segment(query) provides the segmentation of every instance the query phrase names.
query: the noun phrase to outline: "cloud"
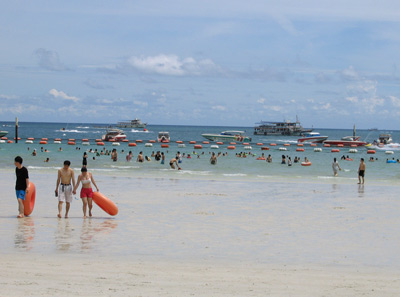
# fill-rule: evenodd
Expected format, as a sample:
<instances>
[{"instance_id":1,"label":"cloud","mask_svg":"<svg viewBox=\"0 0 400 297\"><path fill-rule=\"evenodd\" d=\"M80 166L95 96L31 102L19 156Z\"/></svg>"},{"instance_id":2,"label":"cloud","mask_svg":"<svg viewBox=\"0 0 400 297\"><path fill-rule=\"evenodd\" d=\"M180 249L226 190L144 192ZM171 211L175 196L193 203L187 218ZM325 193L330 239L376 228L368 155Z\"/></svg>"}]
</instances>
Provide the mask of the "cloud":
<instances>
[{"instance_id":1,"label":"cloud","mask_svg":"<svg viewBox=\"0 0 400 297\"><path fill-rule=\"evenodd\" d=\"M225 111L226 109L226 107L225 106L217 105L216 106L212 106L212 110L221 111Z\"/></svg>"},{"instance_id":2,"label":"cloud","mask_svg":"<svg viewBox=\"0 0 400 297\"><path fill-rule=\"evenodd\" d=\"M110 85L106 84L103 84L91 79L88 79L83 83L87 86L94 89L100 89L98 90L109 89L114 89L114 87Z\"/></svg>"},{"instance_id":3,"label":"cloud","mask_svg":"<svg viewBox=\"0 0 400 297\"><path fill-rule=\"evenodd\" d=\"M393 106L397 108L400 108L400 98L398 98L394 96L389 96L389 98L391 101Z\"/></svg>"},{"instance_id":4,"label":"cloud","mask_svg":"<svg viewBox=\"0 0 400 297\"><path fill-rule=\"evenodd\" d=\"M143 101L134 100L133 103L135 105L143 107L147 107L148 105L148 103Z\"/></svg>"},{"instance_id":5,"label":"cloud","mask_svg":"<svg viewBox=\"0 0 400 297\"><path fill-rule=\"evenodd\" d=\"M4 99L8 100L17 99L18 97L14 95L8 95L0 94L0 99Z\"/></svg>"},{"instance_id":6,"label":"cloud","mask_svg":"<svg viewBox=\"0 0 400 297\"><path fill-rule=\"evenodd\" d=\"M261 98L257 100L257 103L263 104L267 101L266 100L265 98Z\"/></svg>"},{"instance_id":7,"label":"cloud","mask_svg":"<svg viewBox=\"0 0 400 297\"><path fill-rule=\"evenodd\" d=\"M35 51L36 58L37 56L39 66L47 70L56 71L61 71L70 70L62 64L59 58L59 57L58 53L54 51L50 51L42 48L40 48Z\"/></svg>"},{"instance_id":8,"label":"cloud","mask_svg":"<svg viewBox=\"0 0 400 297\"><path fill-rule=\"evenodd\" d=\"M56 90L57 89L51 89L49 92L49 94L53 96L55 98L60 98L66 100L70 100L74 102L78 102L80 99L78 97L72 96L68 96L65 92Z\"/></svg>"},{"instance_id":9,"label":"cloud","mask_svg":"<svg viewBox=\"0 0 400 297\"><path fill-rule=\"evenodd\" d=\"M194 75L196 76L208 74L219 71L219 67L210 59L197 60L191 57L186 58L182 59L175 55L167 55L161 54L161 55L145 57L137 57L133 56L128 59L128 65L132 67L137 70L147 73L154 73L162 75L179 76L190 75Z\"/></svg>"}]
</instances>

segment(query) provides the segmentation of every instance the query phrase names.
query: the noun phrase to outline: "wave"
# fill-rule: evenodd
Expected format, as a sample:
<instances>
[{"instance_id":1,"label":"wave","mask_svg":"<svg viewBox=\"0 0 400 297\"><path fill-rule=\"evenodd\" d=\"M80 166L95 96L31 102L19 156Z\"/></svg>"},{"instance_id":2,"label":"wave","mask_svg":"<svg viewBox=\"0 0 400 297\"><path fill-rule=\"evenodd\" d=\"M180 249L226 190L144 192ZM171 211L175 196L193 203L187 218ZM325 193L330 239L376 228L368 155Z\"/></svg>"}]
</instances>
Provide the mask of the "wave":
<instances>
[{"instance_id":1,"label":"wave","mask_svg":"<svg viewBox=\"0 0 400 297\"><path fill-rule=\"evenodd\" d=\"M137 130L133 129L129 132L136 133L150 133L151 132L152 134L152 131L145 130L147 131L141 130Z\"/></svg>"},{"instance_id":2,"label":"wave","mask_svg":"<svg viewBox=\"0 0 400 297\"><path fill-rule=\"evenodd\" d=\"M90 129L90 127L88 126L78 126L75 128L82 129Z\"/></svg>"},{"instance_id":3,"label":"wave","mask_svg":"<svg viewBox=\"0 0 400 297\"><path fill-rule=\"evenodd\" d=\"M211 172L209 171L195 171L185 170L181 170L177 172L180 174L184 174L195 175L199 175L206 176L211 174Z\"/></svg>"},{"instance_id":4,"label":"wave","mask_svg":"<svg viewBox=\"0 0 400 297\"><path fill-rule=\"evenodd\" d=\"M242 177L243 176L247 176L247 174L237 173L235 174L223 174L223 176L232 177L236 177L237 176Z\"/></svg>"},{"instance_id":5,"label":"wave","mask_svg":"<svg viewBox=\"0 0 400 297\"><path fill-rule=\"evenodd\" d=\"M68 133L88 133L88 131L74 130L57 130L54 132L59 132L63 133L67 132Z\"/></svg>"}]
</instances>

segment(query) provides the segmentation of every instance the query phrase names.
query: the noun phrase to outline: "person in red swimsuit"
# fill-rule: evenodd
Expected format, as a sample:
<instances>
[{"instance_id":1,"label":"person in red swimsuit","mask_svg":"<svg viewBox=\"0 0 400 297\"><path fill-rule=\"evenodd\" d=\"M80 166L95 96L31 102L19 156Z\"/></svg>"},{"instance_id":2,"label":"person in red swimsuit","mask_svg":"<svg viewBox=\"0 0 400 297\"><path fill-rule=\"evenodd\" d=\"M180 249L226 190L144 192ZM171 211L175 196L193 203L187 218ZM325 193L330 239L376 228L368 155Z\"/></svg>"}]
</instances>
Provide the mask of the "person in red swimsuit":
<instances>
[{"instance_id":1,"label":"person in red swimsuit","mask_svg":"<svg viewBox=\"0 0 400 297\"><path fill-rule=\"evenodd\" d=\"M82 167L81 172L79 176L76 184L73 191L73 194L76 194L76 190L79 186L80 182L82 185L80 196L82 200L83 204L83 210L84 218L86 218L87 206L89 206L89 217L93 216L91 211L93 206L92 197L93 199L93 192L91 184L95 186L97 191L100 191L99 190L94 180L93 175L89 172L88 172L86 167Z\"/></svg>"}]
</instances>

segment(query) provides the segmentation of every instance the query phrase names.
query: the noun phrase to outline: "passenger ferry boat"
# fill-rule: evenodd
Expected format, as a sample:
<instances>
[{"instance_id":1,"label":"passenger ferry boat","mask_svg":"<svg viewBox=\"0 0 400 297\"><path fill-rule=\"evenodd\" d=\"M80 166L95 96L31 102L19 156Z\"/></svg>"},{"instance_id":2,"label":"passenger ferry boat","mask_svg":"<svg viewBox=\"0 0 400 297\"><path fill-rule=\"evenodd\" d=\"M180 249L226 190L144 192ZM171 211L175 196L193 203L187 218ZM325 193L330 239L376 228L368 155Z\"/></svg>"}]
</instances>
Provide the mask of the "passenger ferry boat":
<instances>
[{"instance_id":1,"label":"passenger ferry boat","mask_svg":"<svg viewBox=\"0 0 400 297\"><path fill-rule=\"evenodd\" d=\"M304 129L298 120L295 122L286 121L282 122L276 122L262 121L257 125L259 126L254 127L254 135L282 135L295 136L299 136L304 133L308 133L313 131L313 129Z\"/></svg>"},{"instance_id":2,"label":"passenger ferry boat","mask_svg":"<svg viewBox=\"0 0 400 297\"><path fill-rule=\"evenodd\" d=\"M143 123L140 119L136 118L134 120L126 121L121 121L117 123L117 127L122 128L145 128L147 124L148 123Z\"/></svg>"},{"instance_id":3,"label":"passenger ferry boat","mask_svg":"<svg viewBox=\"0 0 400 297\"><path fill-rule=\"evenodd\" d=\"M202 134L203 137L211 141L229 141L246 142L250 142L251 138L245 135L244 136L245 131L224 131L219 134Z\"/></svg>"}]
</instances>

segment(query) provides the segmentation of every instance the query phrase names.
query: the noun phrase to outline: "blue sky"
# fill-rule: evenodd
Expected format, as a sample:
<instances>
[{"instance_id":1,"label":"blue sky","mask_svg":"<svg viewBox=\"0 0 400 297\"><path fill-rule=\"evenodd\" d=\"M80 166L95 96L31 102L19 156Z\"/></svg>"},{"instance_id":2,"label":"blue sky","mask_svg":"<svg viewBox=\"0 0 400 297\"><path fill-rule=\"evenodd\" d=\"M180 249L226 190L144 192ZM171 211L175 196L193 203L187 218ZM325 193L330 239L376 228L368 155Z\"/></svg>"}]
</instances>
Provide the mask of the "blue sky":
<instances>
[{"instance_id":1,"label":"blue sky","mask_svg":"<svg viewBox=\"0 0 400 297\"><path fill-rule=\"evenodd\" d=\"M0 120L13 121L17 116L20 121L102 122L111 123L137 117L149 123L158 124L251 126L262 120L295 120L296 114L305 127L350 128L355 124L360 128L372 128L399 129L400 103L400 1L312 1L308 0L258 1L177 1L1 1L0 14Z\"/></svg>"}]
</instances>

